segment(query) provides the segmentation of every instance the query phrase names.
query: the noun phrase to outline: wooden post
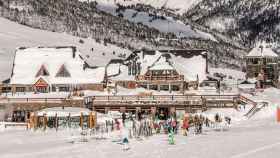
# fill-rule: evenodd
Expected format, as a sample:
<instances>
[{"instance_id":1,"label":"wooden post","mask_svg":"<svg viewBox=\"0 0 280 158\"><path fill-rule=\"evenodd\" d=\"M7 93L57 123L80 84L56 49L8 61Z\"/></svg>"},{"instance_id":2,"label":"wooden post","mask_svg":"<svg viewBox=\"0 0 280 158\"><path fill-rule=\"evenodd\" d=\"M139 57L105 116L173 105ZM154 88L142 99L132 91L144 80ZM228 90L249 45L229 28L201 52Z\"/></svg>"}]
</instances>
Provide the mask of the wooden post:
<instances>
[{"instance_id":1,"label":"wooden post","mask_svg":"<svg viewBox=\"0 0 280 158\"><path fill-rule=\"evenodd\" d=\"M80 120L80 126L82 130L83 128L83 113L81 111Z\"/></svg>"},{"instance_id":2,"label":"wooden post","mask_svg":"<svg viewBox=\"0 0 280 158\"><path fill-rule=\"evenodd\" d=\"M69 123L67 124L69 129L70 127L71 129L71 114L69 113L67 122Z\"/></svg>"},{"instance_id":3,"label":"wooden post","mask_svg":"<svg viewBox=\"0 0 280 158\"><path fill-rule=\"evenodd\" d=\"M156 107L151 107L151 114L153 121L155 118L155 117L157 109Z\"/></svg>"},{"instance_id":4,"label":"wooden post","mask_svg":"<svg viewBox=\"0 0 280 158\"><path fill-rule=\"evenodd\" d=\"M139 117L138 113L141 112L141 107L136 107L136 120L140 119L139 118Z\"/></svg>"},{"instance_id":5,"label":"wooden post","mask_svg":"<svg viewBox=\"0 0 280 158\"><path fill-rule=\"evenodd\" d=\"M57 132L58 130L58 117L56 112L55 117L55 126Z\"/></svg>"},{"instance_id":6,"label":"wooden post","mask_svg":"<svg viewBox=\"0 0 280 158\"><path fill-rule=\"evenodd\" d=\"M233 100L233 105L236 110L238 110L238 100L239 99L235 98Z\"/></svg>"},{"instance_id":7,"label":"wooden post","mask_svg":"<svg viewBox=\"0 0 280 158\"><path fill-rule=\"evenodd\" d=\"M47 117L45 113L43 116L43 129L45 132L47 125Z\"/></svg>"},{"instance_id":8,"label":"wooden post","mask_svg":"<svg viewBox=\"0 0 280 158\"><path fill-rule=\"evenodd\" d=\"M38 126L38 117L36 113L34 116L34 129L36 130Z\"/></svg>"},{"instance_id":9,"label":"wooden post","mask_svg":"<svg viewBox=\"0 0 280 158\"><path fill-rule=\"evenodd\" d=\"M30 130L31 129L33 128L34 130L34 113L32 113L34 112L30 113L30 117L28 125Z\"/></svg>"},{"instance_id":10,"label":"wooden post","mask_svg":"<svg viewBox=\"0 0 280 158\"><path fill-rule=\"evenodd\" d=\"M89 117L88 122L88 126L91 130L93 127L93 120L94 122L93 113L91 111Z\"/></svg>"},{"instance_id":11,"label":"wooden post","mask_svg":"<svg viewBox=\"0 0 280 158\"><path fill-rule=\"evenodd\" d=\"M105 107L105 114L108 114L109 110L110 112L110 107Z\"/></svg>"}]
</instances>

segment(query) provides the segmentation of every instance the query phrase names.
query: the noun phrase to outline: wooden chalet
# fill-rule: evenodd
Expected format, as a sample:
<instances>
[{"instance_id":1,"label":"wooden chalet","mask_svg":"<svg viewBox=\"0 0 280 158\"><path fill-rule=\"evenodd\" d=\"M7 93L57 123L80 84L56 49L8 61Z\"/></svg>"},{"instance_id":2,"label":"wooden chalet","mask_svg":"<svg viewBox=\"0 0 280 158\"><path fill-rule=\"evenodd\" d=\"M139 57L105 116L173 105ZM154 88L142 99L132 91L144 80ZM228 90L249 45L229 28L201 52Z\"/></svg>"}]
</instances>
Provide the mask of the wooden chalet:
<instances>
[{"instance_id":1,"label":"wooden chalet","mask_svg":"<svg viewBox=\"0 0 280 158\"><path fill-rule=\"evenodd\" d=\"M179 91L183 92L185 90L189 88L197 88L200 82L206 79L206 75L208 72L207 51L203 50L161 50L157 51L136 51L129 56L126 60L118 63L112 63L107 66L108 79L113 82L117 85L127 88L131 88L142 87L150 90L167 91Z\"/></svg>"},{"instance_id":2,"label":"wooden chalet","mask_svg":"<svg viewBox=\"0 0 280 158\"><path fill-rule=\"evenodd\" d=\"M68 47L43 47L25 48L21 48L17 49L13 65L12 75L8 82L2 85L1 92L10 92L14 93L23 92L34 92L41 93L56 92L60 91L64 92L84 90L98 90L102 91L104 87L103 83L105 71L105 67L93 68L86 68L86 63L83 59L80 54L75 47L70 46Z\"/></svg>"},{"instance_id":3,"label":"wooden chalet","mask_svg":"<svg viewBox=\"0 0 280 158\"><path fill-rule=\"evenodd\" d=\"M256 86L260 88L264 88L267 86L276 86L278 82L279 76L279 57L272 49L268 47L263 45L259 45L251 50L248 55L245 56L246 64L246 77L249 78L256 78L258 82Z\"/></svg>"}]
</instances>

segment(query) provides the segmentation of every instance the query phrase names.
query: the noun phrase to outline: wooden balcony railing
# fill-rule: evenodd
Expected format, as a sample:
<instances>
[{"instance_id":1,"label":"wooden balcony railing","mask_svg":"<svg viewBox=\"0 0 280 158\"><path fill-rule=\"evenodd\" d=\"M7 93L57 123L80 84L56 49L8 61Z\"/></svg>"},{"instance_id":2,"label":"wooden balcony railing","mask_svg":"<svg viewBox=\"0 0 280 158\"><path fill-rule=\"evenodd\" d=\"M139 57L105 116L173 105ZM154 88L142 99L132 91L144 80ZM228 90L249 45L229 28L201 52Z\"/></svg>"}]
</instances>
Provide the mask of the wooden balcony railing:
<instances>
[{"instance_id":1,"label":"wooden balcony railing","mask_svg":"<svg viewBox=\"0 0 280 158\"><path fill-rule=\"evenodd\" d=\"M139 75L135 78L138 80L143 81L183 81L184 79L184 75L179 75L165 76L166 75L155 76Z\"/></svg>"}]
</instances>

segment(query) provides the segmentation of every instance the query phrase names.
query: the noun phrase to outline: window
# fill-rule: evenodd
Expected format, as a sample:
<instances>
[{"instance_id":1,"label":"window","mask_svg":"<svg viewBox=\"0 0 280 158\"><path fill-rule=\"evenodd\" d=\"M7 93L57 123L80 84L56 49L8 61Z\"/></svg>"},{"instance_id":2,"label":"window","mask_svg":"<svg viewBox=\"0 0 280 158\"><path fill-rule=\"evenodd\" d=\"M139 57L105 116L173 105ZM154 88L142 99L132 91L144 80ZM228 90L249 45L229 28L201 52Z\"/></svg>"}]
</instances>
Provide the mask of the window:
<instances>
[{"instance_id":1,"label":"window","mask_svg":"<svg viewBox=\"0 0 280 158\"><path fill-rule=\"evenodd\" d=\"M11 92L11 87L2 87L2 91L3 93L7 93Z\"/></svg>"},{"instance_id":2,"label":"window","mask_svg":"<svg viewBox=\"0 0 280 158\"><path fill-rule=\"evenodd\" d=\"M68 92L69 91L69 87L59 87L59 91L62 92Z\"/></svg>"},{"instance_id":3,"label":"window","mask_svg":"<svg viewBox=\"0 0 280 158\"><path fill-rule=\"evenodd\" d=\"M25 92L25 87L16 87L16 92Z\"/></svg>"},{"instance_id":4,"label":"window","mask_svg":"<svg viewBox=\"0 0 280 158\"><path fill-rule=\"evenodd\" d=\"M43 76L49 76L49 73L45 66L46 65L42 65L36 75L36 77Z\"/></svg>"},{"instance_id":5,"label":"window","mask_svg":"<svg viewBox=\"0 0 280 158\"><path fill-rule=\"evenodd\" d=\"M57 74L56 73L56 77L71 77L71 76L65 65L63 64L60 68Z\"/></svg>"}]
</instances>

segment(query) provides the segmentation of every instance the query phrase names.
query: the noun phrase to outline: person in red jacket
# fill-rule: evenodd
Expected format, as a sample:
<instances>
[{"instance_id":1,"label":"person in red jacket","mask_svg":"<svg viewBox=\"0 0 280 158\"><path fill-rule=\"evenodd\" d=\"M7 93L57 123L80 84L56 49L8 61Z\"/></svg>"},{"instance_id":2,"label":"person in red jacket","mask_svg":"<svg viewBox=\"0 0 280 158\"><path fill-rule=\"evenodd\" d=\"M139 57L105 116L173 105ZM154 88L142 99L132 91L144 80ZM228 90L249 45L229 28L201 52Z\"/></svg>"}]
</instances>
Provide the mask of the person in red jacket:
<instances>
[{"instance_id":1,"label":"person in red jacket","mask_svg":"<svg viewBox=\"0 0 280 158\"><path fill-rule=\"evenodd\" d=\"M189 122L188 117L184 117L182 128L183 130L183 135L186 136L187 136L187 133L189 129Z\"/></svg>"}]
</instances>

